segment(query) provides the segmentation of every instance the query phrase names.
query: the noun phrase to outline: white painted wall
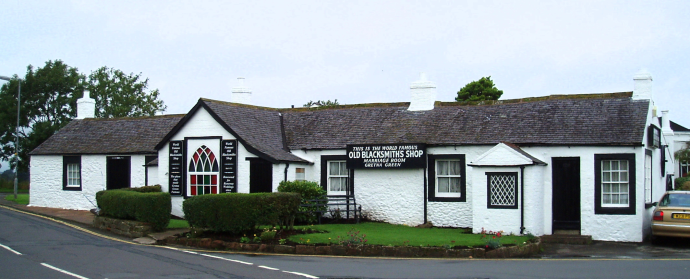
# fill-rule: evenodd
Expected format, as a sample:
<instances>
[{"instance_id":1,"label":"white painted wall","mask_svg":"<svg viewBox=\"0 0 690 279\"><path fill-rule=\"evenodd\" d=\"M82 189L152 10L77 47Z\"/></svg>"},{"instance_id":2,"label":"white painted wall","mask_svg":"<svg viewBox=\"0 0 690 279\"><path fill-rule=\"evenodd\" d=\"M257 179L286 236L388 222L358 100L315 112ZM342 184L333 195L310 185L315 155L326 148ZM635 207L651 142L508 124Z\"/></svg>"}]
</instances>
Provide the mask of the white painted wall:
<instances>
[{"instance_id":1,"label":"white painted wall","mask_svg":"<svg viewBox=\"0 0 690 279\"><path fill-rule=\"evenodd\" d=\"M143 186L145 178L143 163L145 160L145 155L81 155L82 191L70 191L62 190L63 160L63 156L59 155L33 155L31 158L31 172L32 170L30 193L30 206L48 207L69 209L86 210L96 207L91 202L96 204L95 193L106 189L106 156L131 156L131 186L136 187Z\"/></svg>"},{"instance_id":2,"label":"white painted wall","mask_svg":"<svg viewBox=\"0 0 690 279\"><path fill-rule=\"evenodd\" d=\"M355 197L358 204L362 206L363 213L373 220L382 221L394 224L403 224L413 226L423 224L424 220L423 212L424 200L424 176L423 169L407 169L385 170L357 169L355 172L354 183Z\"/></svg>"},{"instance_id":3,"label":"white painted wall","mask_svg":"<svg viewBox=\"0 0 690 279\"><path fill-rule=\"evenodd\" d=\"M158 176L159 174L159 170L158 166L151 166L149 167L148 168L148 185L155 185L160 184Z\"/></svg>"}]
</instances>

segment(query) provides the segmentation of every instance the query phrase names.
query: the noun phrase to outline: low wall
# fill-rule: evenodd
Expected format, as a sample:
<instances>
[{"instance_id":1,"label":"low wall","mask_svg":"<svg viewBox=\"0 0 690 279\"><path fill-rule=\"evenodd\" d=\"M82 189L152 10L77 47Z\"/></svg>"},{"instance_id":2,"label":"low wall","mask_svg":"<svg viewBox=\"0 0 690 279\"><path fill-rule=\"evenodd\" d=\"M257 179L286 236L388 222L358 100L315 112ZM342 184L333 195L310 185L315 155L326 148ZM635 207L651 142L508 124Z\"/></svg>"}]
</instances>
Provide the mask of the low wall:
<instances>
[{"instance_id":1,"label":"low wall","mask_svg":"<svg viewBox=\"0 0 690 279\"><path fill-rule=\"evenodd\" d=\"M93 222L93 226L99 229L107 230L117 234L133 238L137 238L141 237L146 236L152 232L152 225L143 222L131 220L124 220L101 216L96 216Z\"/></svg>"}]
</instances>

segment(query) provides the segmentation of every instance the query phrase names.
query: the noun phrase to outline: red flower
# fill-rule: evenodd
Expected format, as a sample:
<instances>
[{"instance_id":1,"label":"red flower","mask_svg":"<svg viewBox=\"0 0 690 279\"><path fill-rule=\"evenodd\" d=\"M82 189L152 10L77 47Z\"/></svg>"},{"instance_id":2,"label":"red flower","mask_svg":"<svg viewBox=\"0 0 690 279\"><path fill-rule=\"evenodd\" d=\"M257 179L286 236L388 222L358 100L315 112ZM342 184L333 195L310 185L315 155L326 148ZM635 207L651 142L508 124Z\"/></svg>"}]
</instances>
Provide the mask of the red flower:
<instances>
[{"instance_id":1,"label":"red flower","mask_svg":"<svg viewBox=\"0 0 690 279\"><path fill-rule=\"evenodd\" d=\"M495 236L491 237L494 239L497 237Z\"/></svg>"}]
</instances>

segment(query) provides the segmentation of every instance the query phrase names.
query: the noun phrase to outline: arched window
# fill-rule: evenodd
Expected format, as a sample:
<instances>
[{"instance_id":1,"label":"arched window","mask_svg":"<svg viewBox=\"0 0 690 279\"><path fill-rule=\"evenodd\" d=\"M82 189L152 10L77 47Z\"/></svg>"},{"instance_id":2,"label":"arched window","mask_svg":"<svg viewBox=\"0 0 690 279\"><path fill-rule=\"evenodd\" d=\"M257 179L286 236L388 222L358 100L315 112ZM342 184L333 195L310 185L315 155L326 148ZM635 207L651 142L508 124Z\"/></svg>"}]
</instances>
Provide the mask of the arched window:
<instances>
[{"instance_id":1,"label":"arched window","mask_svg":"<svg viewBox=\"0 0 690 279\"><path fill-rule=\"evenodd\" d=\"M207 194L218 194L218 180L219 166L218 159L208 146L202 145L195 152L189 162L188 172L189 176L190 195L193 196Z\"/></svg>"}]
</instances>

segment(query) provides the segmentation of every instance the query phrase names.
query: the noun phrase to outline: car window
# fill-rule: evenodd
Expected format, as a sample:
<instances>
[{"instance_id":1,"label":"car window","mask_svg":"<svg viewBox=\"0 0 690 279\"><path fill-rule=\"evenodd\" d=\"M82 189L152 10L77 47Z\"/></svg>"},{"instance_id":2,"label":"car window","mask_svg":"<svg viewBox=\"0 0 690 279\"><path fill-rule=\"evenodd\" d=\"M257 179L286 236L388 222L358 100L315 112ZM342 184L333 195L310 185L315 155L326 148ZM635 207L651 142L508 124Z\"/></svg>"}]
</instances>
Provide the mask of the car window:
<instances>
[{"instance_id":1,"label":"car window","mask_svg":"<svg viewBox=\"0 0 690 279\"><path fill-rule=\"evenodd\" d=\"M670 193L672 194L666 194L661 200L659 205L662 206L686 206L690 207L690 195L684 194L676 194Z\"/></svg>"}]
</instances>

